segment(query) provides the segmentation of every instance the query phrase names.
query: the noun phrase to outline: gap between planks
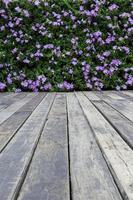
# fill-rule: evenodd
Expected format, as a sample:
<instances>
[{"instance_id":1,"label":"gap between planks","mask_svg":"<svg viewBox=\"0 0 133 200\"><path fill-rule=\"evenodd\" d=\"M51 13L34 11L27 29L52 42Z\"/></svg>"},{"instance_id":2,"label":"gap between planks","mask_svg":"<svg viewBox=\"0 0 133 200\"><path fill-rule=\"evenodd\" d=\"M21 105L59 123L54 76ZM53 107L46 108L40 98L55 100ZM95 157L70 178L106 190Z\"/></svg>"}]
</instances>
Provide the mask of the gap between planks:
<instances>
[{"instance_id":1,"label":"gap between planks","mask_svg":"<svg viewBox=\"0 0 133 200\"><path fill-rule=\"evenodd\" d=\"M76 93L77 97L79 100L81 106L87 119L90 124L96 139L101 149L110 169L117 184L119 188L124 199L132 200L133 198L133 152L131 149L119 135L113 128L106 120L102 115L86 97L80 92Z\"/></svg>"}]
</instances>

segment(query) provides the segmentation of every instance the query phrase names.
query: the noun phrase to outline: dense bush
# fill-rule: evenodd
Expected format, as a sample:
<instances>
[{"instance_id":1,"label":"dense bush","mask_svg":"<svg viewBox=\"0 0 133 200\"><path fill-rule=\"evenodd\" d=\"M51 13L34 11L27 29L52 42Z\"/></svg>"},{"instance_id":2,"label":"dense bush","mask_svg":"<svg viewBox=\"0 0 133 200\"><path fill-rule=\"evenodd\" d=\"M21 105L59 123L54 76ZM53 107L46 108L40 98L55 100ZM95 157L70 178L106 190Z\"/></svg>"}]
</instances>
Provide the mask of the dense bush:
<instances>
[{"instance_id":1,"label":"dense bush","mask_svg":"<svg viewBox=\"0 0 133 200\"><path fill-rule=\"evenodd\" d=\"M105 89L129 89L133 87L133 5L132 0L48 0L0 0L0 91L39 91L78 90L89 90L94 89L98 90Z\"/></svg>"}]
</instances>

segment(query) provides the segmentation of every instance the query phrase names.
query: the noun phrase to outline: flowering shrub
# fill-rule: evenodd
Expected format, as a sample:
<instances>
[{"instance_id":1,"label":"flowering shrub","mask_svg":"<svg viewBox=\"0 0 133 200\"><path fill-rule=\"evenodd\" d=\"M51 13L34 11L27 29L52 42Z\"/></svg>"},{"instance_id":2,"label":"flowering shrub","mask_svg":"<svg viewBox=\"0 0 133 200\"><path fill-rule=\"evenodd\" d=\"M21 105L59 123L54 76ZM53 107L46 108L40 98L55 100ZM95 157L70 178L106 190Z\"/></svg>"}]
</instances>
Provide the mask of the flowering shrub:
<instances>
[{"instance_id":1,"label":"flowering shrub","mask_svg":"<svg viewBox=\"0 0 133 200\"><path fill-rule=\"evenodd\" d=\"M48 0L0 0L0 91L49 91L91 90L112 89L133 89L133 5L132 0Z\"/></svg>"}]
</instances>

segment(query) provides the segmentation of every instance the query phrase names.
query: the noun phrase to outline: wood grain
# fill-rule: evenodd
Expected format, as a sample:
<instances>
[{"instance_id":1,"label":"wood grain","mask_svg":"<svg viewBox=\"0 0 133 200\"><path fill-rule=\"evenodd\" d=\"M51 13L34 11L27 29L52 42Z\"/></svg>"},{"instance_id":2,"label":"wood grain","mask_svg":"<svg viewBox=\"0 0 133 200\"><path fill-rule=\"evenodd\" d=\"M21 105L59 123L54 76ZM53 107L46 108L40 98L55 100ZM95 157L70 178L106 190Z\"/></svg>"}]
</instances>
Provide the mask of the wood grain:
<instances>
[{"instance_id":1,"label":"wood grain","mask_svg":"<svg viewBox=\"0 0 133 200\"><path fill-rule=\"evenodd\" d=\"M110 169L112 172L114 178L119 188L124 199L132 200L133 198L133 152L131 149L124 141L119 135L106 120L98 111L88 99L81 93L77 93L77 96L88 121L89 122L91 126L97 141L101 149Z\"/></svg>"},{"instance_id":2,"label":"wood grain","mask_svg":"<svg viewBox=\"0 0 133 200\"><path fill-rule=\"evenodd\" d=\"M117 200L121 198L112 177L104 160L100 150L96 142L90 127L79 105L78 101L74 95L75 94L68 94L67 97L68 114L69 124L69 133L70 155L70 164L72 191L72 200L99 200L103 199L108 200Z\"/></svg>"},{"instance_id":3,"label":"wood grain","mask_svg":"<svg viewBox=\"0 0 133 200\"><path fill-rule=\"evenodd\" d=\"M55 96L54 92L53 94L48 94L44 99L34 111L25 123L8 145L6 149L0 154L0 197L2 197L2 200L15 200L17 196L22 183L24 179L30 163L34 152L41 134L43 128L47 119L47 116L52 105Z\"/></svg>"},{"instance_id":4,"label":"wood grain","mask_svg":"<svg viewBox=\"0 0 133 200\"><path fill-rule=\"evenodd\" d=\"M44 93L39 93L38 95L34 97L27 103L22 107L15 113L5 121L1 124L0 129L0 152L2 152L2 151L15 134L18 130L23 124L26 120L31 114L36 107L41 102L45 95Z\"/></svg>"},{"instance_id":5,"label":"wood grain","mask_svg":"<svg viewBox=\"0 0 133 200\"><path fill-rule=\"evenodd\" d=\"M105 93L97 93L97 94L101 99L102 100L109 104L111 106L126 117L133 122L133 101L130 100L125 98L126 99L119 100L121 99L112 99L106 96Z\"/></svg>"},{"instance_id":6,"label":"wood grain","mask_svg":"<svg viewBox=\"0 0 133 200\"><path fill-rule=\"evenodd\" d=\"M48 119L43 131L30 167L24 183L19 196L18 200L30 200L28 199L37 200L45 200L43 199L52 200L69 200L70 193L69 188L69 180L68 157L68 153L67 130L67 124L66 103L65 94L58 94L56 98L52 108L49 114Z\"/></svg>"},{"instance_id":7,"label":"wood grain","mask_svg":"<svg viewBox=\"0 0 133 200\"><path fill-rule=\"evenodd\" d=\"M133 91L123 91L122 93L128 96L133 97Z\"/></svg>"},{"instance_id":8,"label":"wood grain","mask_svg":"<svg viewBox=\"0 0 133 200\"><path fill-rule=\"evenodd\" d=\"M0 112L0 124L1 124L6 120L13 114L18 110L25 104L33 98L35 94L31 94L33 93L29 94L24 98L15 102L9 106L5 109Z\"/></svg>"},{"instance_id":9,"label":"wood grain","mask_svg":"<svg viewBox=\"0 0 133 200\"><path fill-rule=\"evenodd\" d=\"M111 124L117 131L127 143L133 150L133 123L118 112L114 109L104 102L102 102L94 101L93 103L100 111L108 120Z\"/></svg>"}]
</instances>

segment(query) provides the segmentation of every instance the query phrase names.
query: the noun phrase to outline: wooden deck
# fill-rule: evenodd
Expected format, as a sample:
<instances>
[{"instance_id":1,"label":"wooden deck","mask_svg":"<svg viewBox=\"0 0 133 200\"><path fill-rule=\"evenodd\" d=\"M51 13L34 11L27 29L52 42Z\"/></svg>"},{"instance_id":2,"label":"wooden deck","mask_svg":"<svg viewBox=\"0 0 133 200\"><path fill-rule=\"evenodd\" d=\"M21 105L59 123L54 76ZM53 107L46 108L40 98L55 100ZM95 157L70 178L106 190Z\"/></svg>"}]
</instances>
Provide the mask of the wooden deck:
<instances>
[{"instance_id":1,"label":"wooden deck","mask_svg":"<svg viewBox=\"0 0 133 200\"><path fill-rule=\"evenodd\" d=\"M87 92L65 93L22 93L18 94L10 93L1 93L0 96L0 200L124 200L133 200L133 108L133 91L117 92L108 91L104 92Z\"/></svg>"}]
</instances>

